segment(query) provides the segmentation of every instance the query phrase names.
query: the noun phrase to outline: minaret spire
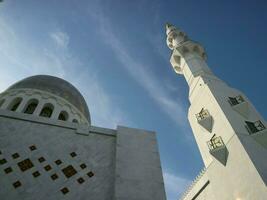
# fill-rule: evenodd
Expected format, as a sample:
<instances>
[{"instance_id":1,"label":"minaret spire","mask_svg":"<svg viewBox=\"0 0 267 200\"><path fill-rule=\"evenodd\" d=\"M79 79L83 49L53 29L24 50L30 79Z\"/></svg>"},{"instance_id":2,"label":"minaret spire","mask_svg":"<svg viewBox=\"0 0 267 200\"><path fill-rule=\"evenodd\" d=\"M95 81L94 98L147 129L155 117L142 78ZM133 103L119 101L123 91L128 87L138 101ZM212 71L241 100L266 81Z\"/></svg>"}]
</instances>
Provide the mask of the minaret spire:
<instances>
[{"instance_id":1,"label":"minaret spire","mask_svg":"<svg viewBox=\"0 0 267 200\"><path fill-rule=\"evenodd\" d=\"M169 23L166 23L166 27L167 43L168 47L172 50L176 47L178 46L186 40L187 38L186 34L180 30L176 28L176 27Z\"/></svg>"},{"instance_id":2,"label":"minaret spire","mask_svg":"<svg viewBox=\"0 0 267 200\"><path fill-rule=\"evenodd\" d=\"M192 84L197 77L202 76L208 76L214 79L219 79L213 75L211 71L208 67L206 63L206 54L204 48L198 43L192 40L187 36L185 32L168 23L166 25L166 34L167 36L166 41L167 45L173 52L170 61L174 70L178 74L182 74L185 78L189 85L191 90Z\"/></svg>"}]
</instances>

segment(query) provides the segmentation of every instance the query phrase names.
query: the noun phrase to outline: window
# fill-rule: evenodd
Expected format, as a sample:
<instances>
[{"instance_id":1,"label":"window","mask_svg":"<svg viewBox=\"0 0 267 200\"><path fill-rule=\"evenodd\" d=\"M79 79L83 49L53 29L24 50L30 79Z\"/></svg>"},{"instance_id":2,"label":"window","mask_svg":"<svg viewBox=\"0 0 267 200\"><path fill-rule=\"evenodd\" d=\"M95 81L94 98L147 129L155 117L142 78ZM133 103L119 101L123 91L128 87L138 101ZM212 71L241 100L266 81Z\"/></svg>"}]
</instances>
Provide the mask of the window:
<instances>
[{"instance_id":1,"label":"window","mask_svg":"<svg viewBox=\"0 0 267 200\"><path fill-rule=\"evenodd\" d=\"M207 143L210 150L211 151L223 146L224 146L224 144L222 139L219 135L219 137L215 137L215 134Z\"/></svg>"},{"instance_id":2,"label":"window","mask_svg":"<svg viewBox=\"0 0 267 200\"><path fill-rule=\"evenodd\" d=\"M76 157L78 155L74 152L70 153L71 157Z\"/></svg>"},{"instance_id":3,"label":"window","mask_svg":"<svg viewBox=\"0 0 267 200\"><path fill-rule=\"evenodd\" d=\"M35 171L35 172L31 174L35 177L41 176L39 175L41 174L37 171Z\"/></svg>"},{"instance_id":4,"label":"window","mask_svg":"<svg viewBox=\"0 0 267 200\"><path fill-rule=\"evenodd\" d=\"M5 100L6 99L2 99L1 101L0 99L0 107L4 104Z\"/></svg>"},{"instance_id":5,"label":"window","mask_svg":"<svg viewBox=\"0 0 267 200\"><path fill-rule=\"evenodd\" d=\"M86 167L86 163L85 165L84 163L80 165L81 169L85 169Z\"/></svg>"},{"instance_id":6,"label":"window","mask_svg":"<svg viewBox=\"0 0 267 200\"><path fill-rule=\"evenodd\" d=\"M55 180L59 177L58 176L57 174L53 174L52 176L51 174L51 179L54 180Z\"/></svg>"},{"instance_id":7,"label":"window","mask_svg":"<svg viewBox=\"0 0 267 200\"><path fill-rule=\"evenodd\" d=\"M78 123L78 120L77 119L73 119L72 122L74 123Z\"/></svg>"},{"instance_id":8,"label":"window","mask_svg":"<svg viewBox=\"0 0 267 200\"><path fill-rule=\"evenodd\" d=\"M56 164L59 165L63 162L62 161L58 159L58 160L55 161Z\"/></svg>"},{"instance_id":9,"label":"window","mask_svg":"<svg viewBox=\"0 0 267 200\"><path fill-rule=\"evenodd\" d=\"M30 159L26 159L18 163L18 165L22 172L26 171L26 170L30 169L34 166Z\"/></svg>"},{"instance_id":10,"label":"window","mask_svg":"<svg viewBox=\"0 0 267 200\"><path fill-rule=\"evenodd\" d=\"M50 118L52 115L54 107L52 104L46 104L41 111L40 116Z\"/></svg>"},{"instance_id":11,"label":"window","mask_svg":"<svg viewBox=\"0 0 267 200\"><path fill-rule=\"evenodd\" d=\"M197 114L196 115L198 121L200 121L210 116L208 110L203 108L202 108L200 112Z\"/></svg>"},{"instance_id":12,"label":"window","mask_svg":"<svg viewBox=\"0 0 267 200\"><path fill-rule=\"evenodd\" d=\"M94 176L94 173L91 171L87 173L88 177L90 177L90 178Z\"/></svg>"},{"instance_id":13,"label":"window","mask_svg":"<svg viewBox=\"0 0 267 200\"><path fill-rule=\"evenodd\" d=\"M77 179L77 182L80 184L82 184L84 181L85 180L81 177Z\"/></svg>"},{"instance_id":14,"label":"window","mask_svg":"<svg viewBox=\"0 0 267 200\"><path fill-rule=\"evenodd\" d=\"M33 114L38 104L38 100L34 99L32 100L30 100L24 112L25 113L29 114Z\"/></svg>"},{"instance_id":15,"label":"window","mask_svg":"<svg viewBox=\"0 0 267 200\"><path fill-rule=\"evenodd\" d=\"M59 120L66 121L68 120L68 113L66 111L62 111L59 115L58 118Z\"/></svg>"},{"instance_id":16,"label":"window","mask_svg":"<svg viewBox=\"0 0 267 200\"><path fill-rule=\"evenodd\" d=\"M255 133L263 130L266 129L266 128L260 120L254 122L246 121L245 120L246 126L246 127L248 130L250 134L254 134Z\"/></svg>"},{"instance_id":17,"label":"window","mask_svg":"<svg viewBox=\"0 0 267 200\"><path fill-rule=\"evenodd\" d=\"M245 101L241 95L234 97L227 97L230 99L228 100L231 106L234 106L239 104Z\"/></svg>"},{"instance_id":18,"label":"window","mask_svg":"<svg viewBox=\"0 0 267 200\"><path fill-rule=\"evenodd\" d=\"M41 163L45 161L45 158L43 157L41 157L37 160Z\"/></svg>"},{"instance_id":19,"label":"window","mask_svg":"<svg viewBox=\"0 0 267 200\"><path fill-rule=\"evenodd\" d=\"M2 165L6 163L7 162L6 159L1 159L0 161L0 165Z\"/></svg>"},{"instance_id":20,"label":"window","mask_svg":"<svg viewBox=\"0 0 267 200\"><path fill-rule=\"evenodd\" d=\"M61 189L61 191L64 195L68 193L69 192L68 188L65 187Z\"/></svg>"},{"instance_id":21,"label":"window","mask_svg":"<svg viewBox=\"0 0 267 200\"><path fill-rule=\"evenodd\" d=\"M21 186L21 182L19 181L17 181L13 183L14 188L17 188Z\"/></svg>"},{"instance_id":22,"label":"window","mask_svg":"<svg viewBox=\"0 0 267 200\"><path fill-rule=\"evenodd\" d=\"M36 150L36 146L34 145L33 145L28 148L32 151Z\"/></svg>"},{"instance_id":23,"label":"window","mask_svg":"<svg viewBox=\"0 0 267 200\"><path fill-rule=\"evenodd\" d=\"M72 165L70 165L68 166L63 169L62 170L62 171L67 178L69 178L77 173L77 172Z\"/></svg>"},{"instance_id":24,"label":"window","mask_svg":"<svg viewBox=\"0 0 267 200\"><path fill-rule=\"evenodd\" d=\"M15 99L14 99L9 106L9 110L14 111L16 111L22 101L22 98L20 97Z\"/></svg>"},{"instance_id":25,"label":"window","mask_svg":"<svg viewBox=\"0 0 267 200\"><path fill-rule=\"evenodd\" d=\"M50 165L47 165L43 168L47 171L50 171L52 169Z\"/></svg>"},{"instance_id":26,"label":"window","mask_svg":"<svg viewBox=\"0 0 267 200\"><path fill-rule=\"evenodd\" d=\"M9 167L4 170L6 174L7 174L13 171L11 167Z\"/></svg>"},{"instance_id":27,"label":"window","mask_svg":"<svg viewBox=\"0 0 267 200\"><path fill-rule=\"evenodd\" d=\"M18 153L14 153L12 156L14 160L15 159L19 157L19 154Z\"/></svg>"}]
</instances>

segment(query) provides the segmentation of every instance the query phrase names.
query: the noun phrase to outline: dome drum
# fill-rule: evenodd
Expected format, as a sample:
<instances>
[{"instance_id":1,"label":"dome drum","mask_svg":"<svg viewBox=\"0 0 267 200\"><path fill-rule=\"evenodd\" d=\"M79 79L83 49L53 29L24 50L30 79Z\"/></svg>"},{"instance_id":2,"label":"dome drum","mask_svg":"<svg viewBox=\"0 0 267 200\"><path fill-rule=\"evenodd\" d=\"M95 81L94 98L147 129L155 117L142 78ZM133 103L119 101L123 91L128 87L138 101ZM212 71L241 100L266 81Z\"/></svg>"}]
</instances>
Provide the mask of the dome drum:
<instances>
[{"instance_id":1,"label":"dome drum","mask_svg":"<svg viewBox=\"0 0 267 200\"><path fill-rule=\"evenodd\" d=\"M34 89L46 92L62 98L71 104L79 110L84 116L88 121L90 124L90 114L86 103L82 95L81 94L73 85L66 81L62 79L53 76L45 75L38 75L30 77L29 77L22 80L9 87L7 91L9 90L16 89Z\"/></svg>"},{"instance_id":2,"label":"dome drum","mask_svg":"<svg viewBox=\"0 0 267 200\"><path fill-rule=\"evenodd\" d=\"M76 88L67 82L61 79L54 77L42 75L30 77L23 80L15 84L2 93L0 100L1 105L0 106L1 109L6 109L17 112L36 115L42 117L47 117L58 120L71 122L76 123L90 124L90 115L85 100ZM50 83L46 85L43 85L44 79ZM40 80L35 81L35 79L38 79L41 78L41 82ZM54 84L54 88L51 86ZM63 87L60 89L61 85Z\"/></svg>"}]
</instances>

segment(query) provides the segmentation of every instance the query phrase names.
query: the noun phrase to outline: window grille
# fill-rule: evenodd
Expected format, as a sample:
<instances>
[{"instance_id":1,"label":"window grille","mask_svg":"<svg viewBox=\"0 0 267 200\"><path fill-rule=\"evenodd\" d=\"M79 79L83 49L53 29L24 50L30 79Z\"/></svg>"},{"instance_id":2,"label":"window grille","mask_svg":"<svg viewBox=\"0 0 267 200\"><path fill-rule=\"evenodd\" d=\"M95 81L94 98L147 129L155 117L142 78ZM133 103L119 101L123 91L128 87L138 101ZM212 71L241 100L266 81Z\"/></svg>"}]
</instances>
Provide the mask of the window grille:
<instances>
[{"instance_id":1,"label":"window grille","mask_svg":"<svg viewBox=\"0 0 267 200\"><path fill-rule=\"evenodd\" d=\"M29 104L24 112L25 113L29 114L33 114L38 104L37 102L33 102Z\"/></svg>"},{"instance_id":2,"label":"window grille","mask_svg":"<svg viewBox=\"0 0 267 200\"><path fill-rule=\"evenodd\" d=\"M34 166L31 160L29 158L27 159L26 159L18 163L17 164L21 170L23 172L32 168L33 166L34 168Z\"/></svg>"},{"instance_id":3,"label":"window grille","mask_svg":"<svg viewBox=\"0 0 267 200\"><path fill-rule=\"evenodd\" d=\"M22 98L18 97L20 98L16 98L16 99L12 101L11 105L9 106L9 110L14 111L16 111L20 104L21 104L22 100Z\"/></svg>"},{"instance_id":4,"label":"window grille","mask_svg":"<svg viewBox=\"0 0 267 200\"><path fill-rule=\"evenodd\" d=\"M229 100L228 100L231 106L234 106L239 104L245 101L241 95L234 97L229 97Z\"/></svg>"},{"instance_id":5,"label":"window grille","mask_svg":"<svg viewBox=\"0 0 267 200\"><path fill-rule=\"evenodd\" d=\"M254 122L246 121L245 120L246 126L246 127L251 135L252 134L253 134L263 130L266 129L266 128L260 120Z\"/></svg>"},{"instance_id":6,"label":"window grille","mask_svg":"<svg viewBox=\"0 0 267 200\"><path fill-rule=\"evenodd\" d=\"M77 173L77 172L73 166L71 165L68 166L63 169L62 170L62 171L67 178L69 178Z\"/></svg>"},{"instance_id":7,"label":"window grille","mask_svg":"<svg viewBox=\"0 0 267 200\"><path fill-rule=\"evenodd\" d=\"M68 113L65 111L63 111L59 114L58 119L63 121L67 121L68 117Z\"/></svg>"},{"instance_id":8,"label":"window grille","mask_svg":"<svg viewBox=\"0 0 267 200\"><path fill-rule=\"evenodd\" d=\"M212 137L207 143L210 151L214 150L220 147L224 146L224 144L222 139L219 135L219 137Z\"/></svg>"},{"instance_id":9,"label":"window grille","mask_svg":"<svg viewBox=\"0 0 267 200\"><path fill-rule=\"evenodd\" d=\"M74 123L78 123L78 120L77 119L73 119L72 122Z\"/></svg>"},{"instance_id":10,"label":"window grille","mask_svg":"<svg viewBox=\"0 0 267 200\"><path fill-rule=\"evenodd\" d=\"M50 118L52 115L54 107L50 104L49 104L45 106L44 107L41 112L40 115L40 116Z\"/></svg>"}]
</instances>

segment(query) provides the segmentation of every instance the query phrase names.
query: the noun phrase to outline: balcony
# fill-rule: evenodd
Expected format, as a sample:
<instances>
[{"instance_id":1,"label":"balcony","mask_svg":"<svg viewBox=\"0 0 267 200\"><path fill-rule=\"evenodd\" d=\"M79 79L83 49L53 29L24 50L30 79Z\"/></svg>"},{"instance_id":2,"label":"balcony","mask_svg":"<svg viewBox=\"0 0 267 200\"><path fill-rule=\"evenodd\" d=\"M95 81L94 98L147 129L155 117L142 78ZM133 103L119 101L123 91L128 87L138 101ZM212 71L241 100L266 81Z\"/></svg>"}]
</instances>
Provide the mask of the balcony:
<instances>
[{"instance_id":1,"label":"balcony","mask_svg":"<svg viewBox=\"0 0 267 200\"><path fill-rule=\"evenodd\" d=\"M196 114L196 117L199 124L208 131L211 132L212 132L213 121L212 117L209 113L207 109L202 108L200 112Z\"/></svg>"},{"instance_id":2,"label":"balcony","mask_svg":"<svg viewBox=\"0 0 267 200\"><path fill-rule=\"evenodd\" d=\"M215 137L215 134L207 143L209 150L210 154L215 158L222 164L225 166L226 166L226 164L228 156L228 151L221 137Z\"/></svg>"},{"instance_id":3,"label":"balcony","mask_svg":"<svg viewBox=\"0 0 267 200\"><path fill-rule=\"evenodd\" d=\"M222 139L219 135L219 137L214 137L210 140L207 142L208 146L210 151L213 151L219 148L224 146L224 144Z\"/></svg>"}]
</instances>

